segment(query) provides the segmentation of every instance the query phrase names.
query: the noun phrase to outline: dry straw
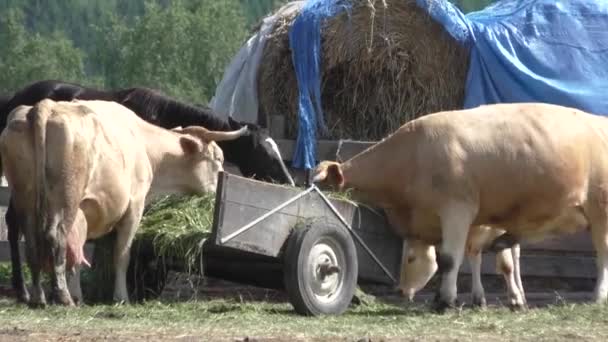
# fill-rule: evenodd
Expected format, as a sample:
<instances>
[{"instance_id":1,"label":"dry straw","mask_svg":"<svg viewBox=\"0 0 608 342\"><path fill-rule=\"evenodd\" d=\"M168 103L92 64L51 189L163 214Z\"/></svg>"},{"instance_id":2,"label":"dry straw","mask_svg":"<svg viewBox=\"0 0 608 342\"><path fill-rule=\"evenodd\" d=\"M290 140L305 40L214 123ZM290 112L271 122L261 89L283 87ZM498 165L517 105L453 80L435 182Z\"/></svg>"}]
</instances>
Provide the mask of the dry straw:
<instances>
[{"instance_id":1,"label":"dry straw","mask_svg":"<svg viewBox=\"0 0 608 342\"><path fill-rule=\"evenodd\" d=\"M445 31L415 4L415 0L352 0L353 6L350 17L346 12L327 21L322 28L322 97L325 119L329 129L328 139L346 139L379 140L409 120L429 113L460 108L462 104L468 59L468 52L457 44ZM289 48L288 30L296 15L280 18L265 48L258 80L261 116L266 118L270 115L287 115L287 137L295 139L297 132L297 109L298 91Z\"/></svg>"}]
</instances>

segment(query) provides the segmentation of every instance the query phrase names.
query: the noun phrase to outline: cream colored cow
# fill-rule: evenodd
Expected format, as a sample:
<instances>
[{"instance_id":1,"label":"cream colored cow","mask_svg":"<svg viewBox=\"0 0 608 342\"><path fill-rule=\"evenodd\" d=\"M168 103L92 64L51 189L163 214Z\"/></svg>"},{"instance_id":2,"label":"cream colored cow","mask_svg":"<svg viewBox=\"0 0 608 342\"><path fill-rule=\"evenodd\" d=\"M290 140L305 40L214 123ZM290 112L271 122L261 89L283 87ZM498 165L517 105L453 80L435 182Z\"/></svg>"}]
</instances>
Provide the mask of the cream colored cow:
<instances>
[{"instance_id":1,"label":"cream colored cow","mask_svg":"<svg viewBox=\"0 0 608 342\"><path fill-rule=\"evenodd\" d=\"M73 300L68 292L65 273L85 262L82 251L85 239L96 239L114 230L117 234L115 257L116 279L114 297L116 301L127 302L126 272L128 267L131 242L142 216L146 197L152 193L199 193L216 191L218 172L222 170L223 153L214 141L234 139L247 133L247 128L231 132L211 132L201 127L189 127L172 131L149 124L125 107L114 102L98 101L57 102L50 100L44 100L33 106L19 106L9 115L7 127L0 136L0 150L3 166L17 214L25 219L26 248L32 273L33 288L31 304L43 306L46 302L40 283L40 269L52 267L54 299L63 305L73 305ZM75 296L79 295L79 283Z\"/></svg>"},{"instance_id":2,"label":"cream colored cow","mask_svg":"<svg viewBox=\"0 0 608 342\"><path fill-rule=\"evenodd\" d=\"M438 269L441 275L441 284L436 309L441 310L453 305L457 296L457 275L464 256L470 226L486 225L502 229L517 242L534 241L553 235L590 228L597 255L598 274L594 300L604 303L608 297L608 119L571 108L539 103L489 105L466 110L435 113L410 121L385 139L343 163L324 161L316 169L313 176L314 181L330 183L340 188L353 188L396 218L402 235L439 247Z\"/></svg>"}]
</instances>

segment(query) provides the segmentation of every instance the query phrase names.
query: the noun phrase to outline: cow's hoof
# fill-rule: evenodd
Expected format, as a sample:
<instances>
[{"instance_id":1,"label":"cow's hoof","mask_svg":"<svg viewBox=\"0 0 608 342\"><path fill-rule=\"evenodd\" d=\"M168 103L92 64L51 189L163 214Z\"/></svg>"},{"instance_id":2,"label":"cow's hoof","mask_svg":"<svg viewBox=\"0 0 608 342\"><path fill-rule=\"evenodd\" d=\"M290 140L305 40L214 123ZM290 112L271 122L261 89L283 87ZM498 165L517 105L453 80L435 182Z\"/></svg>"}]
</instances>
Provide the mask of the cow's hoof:
<instances>
[{"instance_id":1,"label":"cow's hoof","mask_svg":"<svg viewBox=\"0 0 608 342\"><path fill-rule=\"evenodd\" d=\"M76 297L76 296L72 298L73 302L75 306L81 306L83 302L82 297Z\"/></svg>"},{"instance_id":2,"label":"cow's hoof","mask_svg":"<svg viewBox=\"0 0 608 342\"><path fill-rule=\"evenodd\" d=\"M30 299L27 303L30 308L45 308L47 304L46 301L46 297L44 292L42 289L38 289L34 288L32 291L32 294Z\"/></svg>"},{"instance_id":3,"label":"cow's hoof","mask_svg":"<svg viewBox=\"0 0 608 342\"><path fill-rule=\"evenodd\" d=\"M509 309L514 312L523 312L528 310L528 308L526 304L520 303L512 303L509 305Z\"/></svg>"},{"instance_id":4,"label":"cow's hoof","mask_svg":"<svg viewBox=\"0 0 608 342\"><path fill-rule=\"evenodd\" d=\"M484 297L475 297L474 295L472 302L473 306L481 309L485 309L487 306L486 298Z\"/></svg>"},{"instance_id":5,"label":"cow's hoof","mask_svg":"<svg viewBox=\"0 0 608 342\"><path fill-rule=\"evenodd\" d=\"M54 300L56 304L66 306L75 306L70 294L66 291L63 291L59 290L54 292Z\"/></svg>"},{"instance_id":6,"label":"cow's hoof","mask_svg":"<svg viewBox=\"0 0 608 342\"><path fill-rule=\"evenodd\" d=\"M45 300L31 300L26 304L32 309L42 309L46 308L47 305Z\"/></svg>"},{"instance_id":7,"label":"cow's hoof","mask_svg":"<svg viewBox=\"0 0 608 342\"><path fill-rule=\"evenodd\" d=\"M21 292L17 294L17 302L20 303L29 303L30 301L30 296L28 292L26 290L25 292Z\"/></svg>"},{"instance_id":8,"label":"cow's hoof","mask_svg":"<svg viewBox=\"0 0 608 342\"><path fill-rule=\"evenodd\" d=\"M449 301L443 300L439 294L440 293L436 293L432 306L432 310L437 313L441 314L445 313L448 309L452 309L457 307L458 306L458 302L457 300Z\"/></svg>"},{"instance_id":9,"label":"cow's hoof","mask_svg":"<svg viewBox=\"0 0 608 342\"><path fill-rule=\"evenodd\" d=\"M115 297L114 301L114 305L116 306L120 306L129 304L128 300L125 300L117 299Z\"/></svg>"},{"instance_id":10,"label":"cow's hoof","mask_svg":"<svg viewBox=\"0 0 608 342\"><path fill-rule=\"evenodd\" d=\"M432 308L432 310L436 313L440 314L444 314L448 309L452 309L456 307L455 303L454 302L450 303L446 301L442 300L433 303Z\"/></svg>"}]
</instances>

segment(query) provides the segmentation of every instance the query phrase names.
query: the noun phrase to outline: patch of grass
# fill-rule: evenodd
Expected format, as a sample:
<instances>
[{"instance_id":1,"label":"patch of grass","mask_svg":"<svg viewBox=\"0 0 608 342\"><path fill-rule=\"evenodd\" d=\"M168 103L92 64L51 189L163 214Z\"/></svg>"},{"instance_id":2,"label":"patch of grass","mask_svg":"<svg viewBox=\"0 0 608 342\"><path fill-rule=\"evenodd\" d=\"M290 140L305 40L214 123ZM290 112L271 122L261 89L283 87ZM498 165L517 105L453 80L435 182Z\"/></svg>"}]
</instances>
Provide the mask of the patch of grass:
<instances>
[{"instance_id":1,"label":"patch of grass","mask_svg":"<svg viewBox=\"0 0 608 342\"><path fill-rule=\"evenodd\" d=\"M118 306L107 305L87 306L75 309L52 307L45 310L31 310L26 307L0 301L0 321L4 328L53 332L80 331L83 335L104 333L111 337L126 334L150 338L188 336L210 339L232 339L247 336L258 338L277 338L287 340L308 340L313 339L350 340L368 337L373 340L381 339L434 340L444 341L451 340L469 341L498 340L539 341L604 340L608 334L608 307L589 304L575 304L555 305L540 309L532 309L524 313L512 312L505 308L490 308L486 310L455 310L442 315L433 314L424 305L400 306L378 303L352 308L341 316L303 317L296 315L290 305L285 303L238 302L231 300L214 300L206 302L166 303L154 301L140 305Z\"/></svg>"},{"instance_id":2,"label":"patch of grass","mask_svg":"<svg viewBox=\"0 0 608 342\"><path fill-rule=\"evenodd\" d=\"M202 242L210 236L213 223L213 217L215 202L215 194L207 194L200 196L195 195L189 196L172 195L163 197L148 206L136 235L136 239L144 239L152 242L157 256L172 256L184 260L186 270L191 270L194 266L202 249ZM327 192L330 198L341 200L351 201L351 191L344 192Z\"/></svg>"},{"instance_id":3,"label":"patch of grass","mask_svg":"<svg viewBox=\"0 0 608 342\"><path fill-rule=\"evenodd\" d=\"M178 257L185 261L187 269L191 269L197 260L198 256L202 250L202 242L210 235L213 222L213 217L215 194L210 193L200 196L179 196L173 195L164 197L153 203L147 208L136 235L136 239L147 239L153 243L156 255L168 255Z\"/></svg>"}]
</instances>

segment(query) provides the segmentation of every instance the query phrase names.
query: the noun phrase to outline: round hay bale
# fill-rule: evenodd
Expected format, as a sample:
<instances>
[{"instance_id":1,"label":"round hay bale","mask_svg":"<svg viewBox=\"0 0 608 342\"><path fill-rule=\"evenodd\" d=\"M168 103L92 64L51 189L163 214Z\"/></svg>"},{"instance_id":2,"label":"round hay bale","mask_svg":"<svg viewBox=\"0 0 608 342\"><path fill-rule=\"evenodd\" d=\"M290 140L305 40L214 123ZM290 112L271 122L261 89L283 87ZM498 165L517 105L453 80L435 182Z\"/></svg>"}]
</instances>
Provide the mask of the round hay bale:
<instances>
[{"instance_id":1,"label":"round hay bale","mask_svg":"<svg viewBox=\"0 0 608 342\"><path fill-rule=\"evenodd\" d=\"M329 133L320 138L375 140L381 139L407 121L423 115L443 110L457 109L462 107L469 52L455 42L443 28L415 4L415 0L352 0L353 6L350 15L345 12L327 21L322 28L322 104ZM278 21L266 45L259 71L258 85L261 118L271 115L285 115L287 124L287 138L297 137L297 117L298 87L292 63L288 33L295 14Z\"/></svg>"}]
</instances>

